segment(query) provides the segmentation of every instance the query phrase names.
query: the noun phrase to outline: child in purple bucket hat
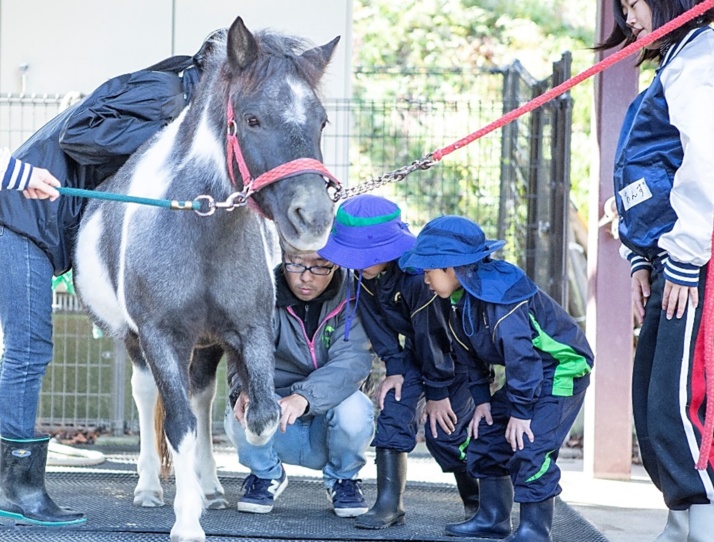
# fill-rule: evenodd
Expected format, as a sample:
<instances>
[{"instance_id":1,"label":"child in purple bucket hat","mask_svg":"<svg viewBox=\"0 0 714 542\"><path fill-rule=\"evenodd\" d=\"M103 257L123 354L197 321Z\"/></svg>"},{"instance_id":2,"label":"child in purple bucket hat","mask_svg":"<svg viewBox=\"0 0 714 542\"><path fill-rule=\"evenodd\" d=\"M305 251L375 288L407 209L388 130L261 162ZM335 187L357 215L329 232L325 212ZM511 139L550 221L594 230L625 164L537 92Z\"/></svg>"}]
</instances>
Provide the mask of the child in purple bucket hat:
<instances>
[{"instance_id":1,"label":"child in purple bucket hat","mask_svg":"<svg viewBox=\"0 0 714 542\"><path fill-rule=\"evenodd\" d=\"M490 255L504 245L503 241L488 240L479 226L466 217L443 216L429 222L420 233L414 246L399 261L400 267L423 269L425 283L441 298L452 301L451 327L457 356L465 358L469 368L471 394L477 406L469 428L470 443L467 452L469 474L480 480L481 504L479 511L467 521L447 525L446 532L454 536L504 539L509 542L549 542L553 517L554 497L560 493L560 471L556 464L559 451L582 405L593 363L593 355L583 332L565 310L535 285L520 268L505 261L492 259ZM505 385L491 396L490 385L493 364L505 366ZM511 511L514 500L520 503L520 526L511 535Z\"/></svg>"},{"instance_id":2,"label":"child in purple bucket hat","mask_svg":"<svg viewBox=\"0 0 714 542\"><path fill-rule=\"evenodd\" d=\"M401 211L396 204L382 197L362 194L342 204L338 210L332 232L325 247L318 252L322 257L343 267L356 270L356 304L360 318L375 351L385 364L387 375L378 392L379 415L373 445L376 449L377 481L378 494L374 506L366 513L356 518L355 525L360 528L377 529L405 523L403 496L406 483L407 454L416 446L417 421L417 405L422 396L426 397L424 419L428 421L425 432L427 447L444 472L453 472L468 518L475 513L479 505L478 483L466 472L465 449L468 443L468 425L473 416L475 406L468 388L468 368L454 361L451 349L451 338L448 330L449 302L434 295L425 284L421 273L402 272L397 260L415 244L415 238L401 218Z\"/></svg>"}]
</instances>

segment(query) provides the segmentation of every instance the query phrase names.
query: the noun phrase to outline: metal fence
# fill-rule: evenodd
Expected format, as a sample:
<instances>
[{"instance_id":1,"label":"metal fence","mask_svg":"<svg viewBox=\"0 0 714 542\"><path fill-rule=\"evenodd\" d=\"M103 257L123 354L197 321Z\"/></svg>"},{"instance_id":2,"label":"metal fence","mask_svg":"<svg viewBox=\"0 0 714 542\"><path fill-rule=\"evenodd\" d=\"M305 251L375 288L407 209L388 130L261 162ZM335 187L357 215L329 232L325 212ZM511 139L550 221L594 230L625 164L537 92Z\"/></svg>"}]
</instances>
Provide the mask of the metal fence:
<instances>
[{"instance_id":1,"label":"metal fence","mask_svg":"<svg viewBox=\"0 0 714 542\"><path fill-rule=\"evenodd\" d=\"M535 281L565 307L568 303L567 258L567 205L569 194L570 97L566 95L453 153L429 170L415 172L404 181L383 187L377 192L398 202L415 233L429 219L442 214L462 214L479 222L488 236L507 240L501 255L524 268ZM553 75L542 82L533 79L518 62L503 69L474 72L445 73L357 72L357 89L366 89L376 81L395 88L393 101L373 100L363 91L354 100L326 102L331 124L324 137L325 163L332 171L339 172L349 187L407 164L482 127L568 77L571 58L567 54L554 66ZM95 428L119 433L138 430L138 421L130 390L131 367L121 346L99 335L73 297L61 290L55 291L55 356L44 379L39 416L40 424L54 428ZM63 108L69 100L60 96L29 97L0 95L0 145L14 148ZM447 78L449 84L468 85L470 100L420 99L410 93L412 88L424 88L424 84L412 85L416 77L427 77L436 95ZM225 367L219 367L217 401L214 407L214 426L219 432L225 403Z\"/></svg>"}]
</instances>

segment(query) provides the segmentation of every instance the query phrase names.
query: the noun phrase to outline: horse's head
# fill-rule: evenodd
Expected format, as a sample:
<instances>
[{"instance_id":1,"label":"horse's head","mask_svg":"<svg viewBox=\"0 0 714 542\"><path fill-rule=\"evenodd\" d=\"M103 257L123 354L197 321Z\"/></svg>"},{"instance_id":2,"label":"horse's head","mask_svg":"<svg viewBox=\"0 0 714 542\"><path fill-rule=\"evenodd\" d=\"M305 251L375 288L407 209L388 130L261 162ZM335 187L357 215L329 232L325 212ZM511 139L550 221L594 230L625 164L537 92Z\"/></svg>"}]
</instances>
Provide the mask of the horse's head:
<instances>
[{"instance_id":1,"label":"horse's head","mask_svg":"<svg viewBox=\"0 0 714 542\"><path fill-rule=\"evenodd\" d=\"M240 186L241 180L248 175L254 179L278 166L303 158L322 161L321 134L327 122L326 112L318 97L316 89L337 44L339 37L321 47L305 50L302 42L294 38L265 32L251 34L239 16L229 29L226 44L227 59L221 76L229 78L227 106L234 114L235 127L229 124L228 133L235 132L239 149L236 153L243 156L245 169L241 169L240 158L229 151L228 160L236 171L236 183ZM293 251L314 251L324 246L333 220L333 203L326 178L320 173L299 171L289 177L269 184L259 190L253 197L260 210L275 222L284 248Z\"/></svg>"}]
</instances>

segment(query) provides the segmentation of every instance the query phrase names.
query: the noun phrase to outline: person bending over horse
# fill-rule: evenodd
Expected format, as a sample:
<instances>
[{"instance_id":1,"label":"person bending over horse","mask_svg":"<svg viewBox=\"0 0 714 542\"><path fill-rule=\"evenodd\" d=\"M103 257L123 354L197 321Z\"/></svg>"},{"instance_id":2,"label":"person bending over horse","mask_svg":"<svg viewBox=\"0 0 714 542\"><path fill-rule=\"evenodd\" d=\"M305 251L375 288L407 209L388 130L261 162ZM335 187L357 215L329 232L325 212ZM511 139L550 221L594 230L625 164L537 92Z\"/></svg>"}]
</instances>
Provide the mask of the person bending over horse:
<instances>
[{"instance_id":1,"label":"person bending over horse","mask_svg":"<svg viewBox=\"0 0 714 542\"><path fill-rule=\"evenodd\" d=\"M86 522L85 514L57 506L46 491L44 480L49 437L35 434L35 423L43 374L53 355L52 332L52 275L59 276L72 268L71 255L85 201L73 196L49 201L32 198L31 185L28 199L10 189L0 197L0 268L3 272L0 288L0 322L4 343L0 375L0 517L41 526L63 526ZM179 115L189 101L200 78L202 63L217 39L225 39L223 30L210 35L196 55L172 57L146 69L110 79L82 101L64 111L41 128L22 145L7 162L7 166L24 183L27 175L21 166L34 165L30 180L47 170L65 186L92 189L117 171L137 148ZM6 183L8 187L17 186L16 177Z\"/></svg>"},{"instance_id":2,"label":"person bending over horse","mask_svg":"<svg viewBox=\"0 0 714 542\"><path fill-rule=\"evenodd\" d=\"M375 439L378 495L374 507L356 520L355 527L367 529L380 529L405 523L403 498L406 482L407 455L416 445L417 423L417 406L423 395L426 399L423 420L428 422L425 433L427 447L443 471L453 472L467 517L473 515L479 507L479 485L466 471L465 448L468 442L468 425L475 407L469 393L466 367L456 363L452 355L448 325L450 304L434 295L424 283L421 273L404 273L397 264L398 258L415 243L415 238L401 219L401 211L395 203L379 196L361 195L344 202L338 210L332 232L325 247L319 251L321 256L340 265L360 271L356 282L358 311L376 353L386 364L386 377L379 388L379 414ZM405 337L403 346L399 336Z\"/></svg>"},{"instance_id":3,"label":"person bending over horse","mask_svg":"<svg viewBox=\"0 0 714 542\"><path fill-rule=\"evenodd\" d=\"M22 191L26 198L33 199L49 199L53 201L59 197L59 193L56 189L61 183L46 169L34 167L12 157L8 149L0 149L0 190L11 189Z\"/></svg>"},{"instance_id":4,"label":"person bending over horse","mask_svg":"<svg viewBox=\"0 0 714 542\"><path fill-rule=\"evenodd\" d=\"M365 453L374 432L373 402L359 389L370 373L374 355L360 321L354 310L354 302L349 287L352 282L351 273L320 257L317 253L297 254L284 253L282 264L275 268L276 308L274 315L275 351L275 389L281 409L280 429L263 447L249 444L242 426L246 405L237 374L229 374L231 408L227 409L224 422L226 433L237 448L240 463L251 470L243 485L245 492L236 505L240 512L269 513L288 482L283 463L298 465L322 471L325 485L336 515L340 517L354 517L368 511L357 474L366 463Z\"/></svg>"}]
</instances>

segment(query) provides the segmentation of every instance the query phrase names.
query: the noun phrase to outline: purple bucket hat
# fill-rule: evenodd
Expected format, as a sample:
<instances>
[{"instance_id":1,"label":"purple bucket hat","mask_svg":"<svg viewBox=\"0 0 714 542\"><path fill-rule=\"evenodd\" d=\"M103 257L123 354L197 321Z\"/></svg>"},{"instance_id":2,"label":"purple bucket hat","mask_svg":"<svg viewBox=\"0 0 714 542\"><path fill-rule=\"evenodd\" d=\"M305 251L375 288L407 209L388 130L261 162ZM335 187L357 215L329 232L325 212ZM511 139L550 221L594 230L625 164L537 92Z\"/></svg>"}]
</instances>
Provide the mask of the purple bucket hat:
<instances>
[{"instance_id":1,"label":"purple bucket hat","mask_svg":"<svg viewBox=\"0 0 714 542\"><path fill-rule=\"evenodd\" d=\"M413 247L416 240L415 236L409 231L407 224L401 221L401 210L396 204L382 197L367 194L353 197L338 208L333 227L325 247L317 252L320 256L342 267L359 270L400 258L405 252Z\"/></svg>"}]
</instances>

